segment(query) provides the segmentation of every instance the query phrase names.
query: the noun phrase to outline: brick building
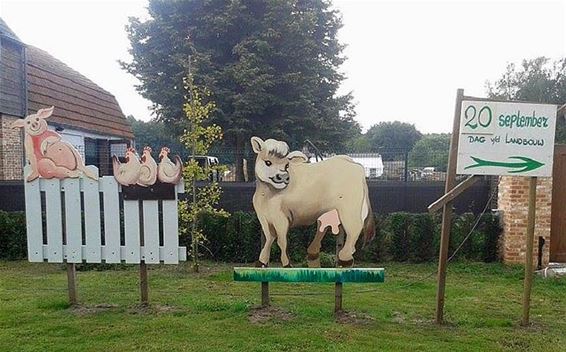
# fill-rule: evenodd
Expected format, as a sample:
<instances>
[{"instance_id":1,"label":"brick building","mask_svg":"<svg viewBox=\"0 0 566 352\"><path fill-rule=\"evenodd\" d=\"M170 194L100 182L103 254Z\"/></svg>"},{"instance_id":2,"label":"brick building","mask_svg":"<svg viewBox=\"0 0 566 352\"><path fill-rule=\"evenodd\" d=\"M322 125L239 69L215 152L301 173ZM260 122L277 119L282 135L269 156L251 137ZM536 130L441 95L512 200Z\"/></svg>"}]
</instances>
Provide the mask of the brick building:
<instances>
[{"instance_id":1,"label":"brick building","mask_svg":"<svg viewBox=\"0 0 566 352\"><path fill-rule=\"evenodd\" d=\"M537 183L536 211L534 244L533 249L534 261L536 265L540 254L542 259L542 265L545 266L552 262L557 263L566 263L566 145L556 145L555 150L555 156L553 172L553 178L538 178ZM527 227L527 222L529 187L529 177L518 177L502 176L498 188L498 207L502 212L503 232L500 245L500 254L504 262L510 264L524 263L526 247L525 239ZM538 246L544 243L540 252Z\"/></svg>"},{"instance_id":2,"label":"brick building","mask_svg":"<svg viewBox=\"0 0 566 352\"><path fill-rule=\"evenodd\" d=\"M23 151L23 136L21 130L8 127L12 122L45 107L55 106L55 111L48 121L49 126L62 135L63 139L74 145L84 157L86 164L98 166L101 174L110 174L110 158L112 154L120 155L133 138L131 127L118 104L114 96L46 52L38 48L23 43L0 17L0 181L22 180L24 160Z\"/></svg>"}]
</instances>

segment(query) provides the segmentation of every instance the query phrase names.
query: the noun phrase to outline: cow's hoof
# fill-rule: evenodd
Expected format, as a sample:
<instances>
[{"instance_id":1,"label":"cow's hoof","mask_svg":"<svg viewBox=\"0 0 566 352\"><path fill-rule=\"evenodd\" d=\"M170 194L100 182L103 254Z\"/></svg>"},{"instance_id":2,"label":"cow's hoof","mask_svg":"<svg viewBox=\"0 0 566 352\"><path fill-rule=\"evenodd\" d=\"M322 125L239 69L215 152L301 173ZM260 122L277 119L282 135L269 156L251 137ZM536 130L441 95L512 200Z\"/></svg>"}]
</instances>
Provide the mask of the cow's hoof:
<instances>
[{"instance_id":1,"label":"cow's hoof","mask_svg":"<svg viewBox=\"0 0 566 352\"><path fill-rule=\"evenodd\" d=\"M314 254L308 253L307 258L307 263L309 268L320 268L321 266L319 253Z\"/></svg>"},{"instance_id":2,"label":"cow's hoof","mask_svg":"<svg viewBox=\"0 0 566 352\"><path fill-rule=\"evenodd\" d=\"M318 253L307 253L307 258L309 261L319 259L320 254Z\"/></svg>"},{"instance_id":3,"label":"cow's hoof","mask_svg":"<svg viewBox=\"0 0 566 352\"><path fill-rule=\"evenodd\" d=\"M311 268L320 268L321 266L320 258L318 258L314 260L307 260L308 267Z\"/></svg>"},{"instance_id":4,"label":"cow's hoof","mask_svg":"<svg viewBox=\"0 0 566 352\"><path fill-rule=\"evenodd\" d=\"M353 259L345 261L338 259L338 266L341 267L353 267L354 260Z\"/></svg>"},{"instance_id":5,"label":"cow's hoof","mask_svg":"<svg viewBox=\"0 0 566 352\"><path fill-rule=\"evenodd\" d=\"M290 263L284 266L282 267L285 268L292 268L292 266Z\"/></svg>"},{"instance_id":6,"label":"cow's hoof","mask_svg":"<svg viewBox=\"0 0 566 352\"><path fill-rule=\"evenodd\" d=\"M255 262L255 267L261 268L265 268L268 267L268 264L266 264L258 260L258 261Z\"/></svg>"}]
</instances>

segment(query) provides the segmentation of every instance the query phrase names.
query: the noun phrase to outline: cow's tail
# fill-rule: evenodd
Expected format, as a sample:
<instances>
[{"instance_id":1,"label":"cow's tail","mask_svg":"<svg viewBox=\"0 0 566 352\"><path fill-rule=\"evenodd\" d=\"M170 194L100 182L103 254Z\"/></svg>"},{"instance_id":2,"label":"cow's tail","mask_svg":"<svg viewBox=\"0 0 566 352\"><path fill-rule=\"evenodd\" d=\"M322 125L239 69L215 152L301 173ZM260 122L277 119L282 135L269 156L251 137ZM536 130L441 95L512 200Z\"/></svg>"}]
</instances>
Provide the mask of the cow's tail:
<instances>
[{"instance_id":1,"label":"cow's tail","mask_svg":"<svg viewBox=\"0 0 566 352\"><path fill-rule=\"evenodd\" d=\"M365 191L364 194L364 208L367 209L367 213L362 230L363 234L363 248L372 241L375 236L376 231L374 215L371 206L367 184L364 184Z\"/></svg>"}]
</instances>

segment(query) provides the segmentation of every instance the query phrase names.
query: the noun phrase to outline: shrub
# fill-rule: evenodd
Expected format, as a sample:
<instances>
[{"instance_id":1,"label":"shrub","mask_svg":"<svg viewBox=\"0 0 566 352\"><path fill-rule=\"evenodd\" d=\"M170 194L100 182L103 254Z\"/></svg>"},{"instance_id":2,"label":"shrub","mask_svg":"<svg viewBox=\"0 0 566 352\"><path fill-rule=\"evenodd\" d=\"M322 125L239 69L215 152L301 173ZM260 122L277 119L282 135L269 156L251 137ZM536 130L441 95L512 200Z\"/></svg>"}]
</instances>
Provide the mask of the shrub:
<instances>
[{"instance_id":1,"label":"shrub","mask_svg":"<svg viewBox=\"0 0 566 352\"><path fill-rule=\"evenodd\" d=\"M358 248L355 257L357 261L380 262L392 260L397 261L426 262L436 259L439 247L440 217L427 214L394 213L376 216L376 235L373 241L364 248ZM256 261L260 252L262 234L259 222L254 212L236 212L227 217L210 214L202 214L200 220L205 238L203 257L218 261L251 263ZM469 260L491 262L498 260L498 244L502 230L499 224L499 219L496 215L487 213L483 215L477 227L456 257ZM26 232L25 215L20 212L9 213L0 211L0 259L26 259ZM306 249L314 237L316 229L315 225L290 230L288 238L288 254L294 264L306 263ZM450 255L454 251L470 231L476 219L475 215L468 213L454 217L451 238ZM325 266L331 266L335 250L336 236L328 233L322 243L321 259L325 261ZM271 256L273 262L278 262L280 257L278 246L274 244ZM190 245L190 237L181 234L180 241L181 245ZM91 269L89 265L83 265L82 270Z\"/></svg>"},{"instance_id":2,"label":"shrub","mask_svg":"<svg viewBox=\"0 0 566 352\"><path fill-rule=\"evenodd\" d=\"M396 261L407 261L409 258L409 253L410 235L409 230L411 223L411 214L402 212L391 214L389 222L391 238L391 251L392 259Z\"/></svg>"},{"instance_id":3,"label":"shrub","mask_svg":"<svg viewBox=\"0 0 566 352\"><path fill-rule=\"evenodd\" d=\"M435 256L434 246L433 246L436 233L436 225L433 216L428 214L415 214L411 223L410 229L409 246L409 259L414 262L424 262L432 260Z\"/></svg>"},{"instance_id":4,"label":"shrub","mask_svg":"<svg viewBox=\"0 0 566 352\"><path fill-rule=\"evenodd\" d=\"M25 216L24 212L10 212L0 211L0 259L14 260L19 259L23 259L27 257L26 227Z\"/></svg>"}]
</instances>

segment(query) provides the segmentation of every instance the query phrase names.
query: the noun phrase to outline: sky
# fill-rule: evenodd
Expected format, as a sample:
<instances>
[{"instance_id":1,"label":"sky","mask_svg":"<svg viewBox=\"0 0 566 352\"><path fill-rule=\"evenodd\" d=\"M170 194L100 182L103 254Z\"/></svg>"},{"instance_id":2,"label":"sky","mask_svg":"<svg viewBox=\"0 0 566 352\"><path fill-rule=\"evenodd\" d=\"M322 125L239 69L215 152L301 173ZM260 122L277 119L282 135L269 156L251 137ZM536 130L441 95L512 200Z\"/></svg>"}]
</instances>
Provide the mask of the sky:
<instances>
[{"instance_id":1,"label":"sky","mask_svg":"<svg viewBox=\"0 0 566 352\"><path fill-rule=\"evenodd\" d=\"M334 0L334 7L341 12L344 25L339 34L339 40L347 46L343 54L348 58L341 68L347 77L340 89L341 93L352 92L356 106L356 119L364 130L379 122L397 120L412 123L423 133L451 132L456 90L463 87L467 96L486 96L486 81L496 81L509 62L520 63L522 59L545 56L555 59L566 55L566 1L424 1ZM125 114L144 120L152 118L151 103L140 96L134 86L140 82L120 68L118 60L130 61L129 42L124 28L130 16L147 19L147 1L136 0L126 1L52 1L0 0L0 15L22 41L47 51L116 96Z\"/></svg>"}]
</instances>

